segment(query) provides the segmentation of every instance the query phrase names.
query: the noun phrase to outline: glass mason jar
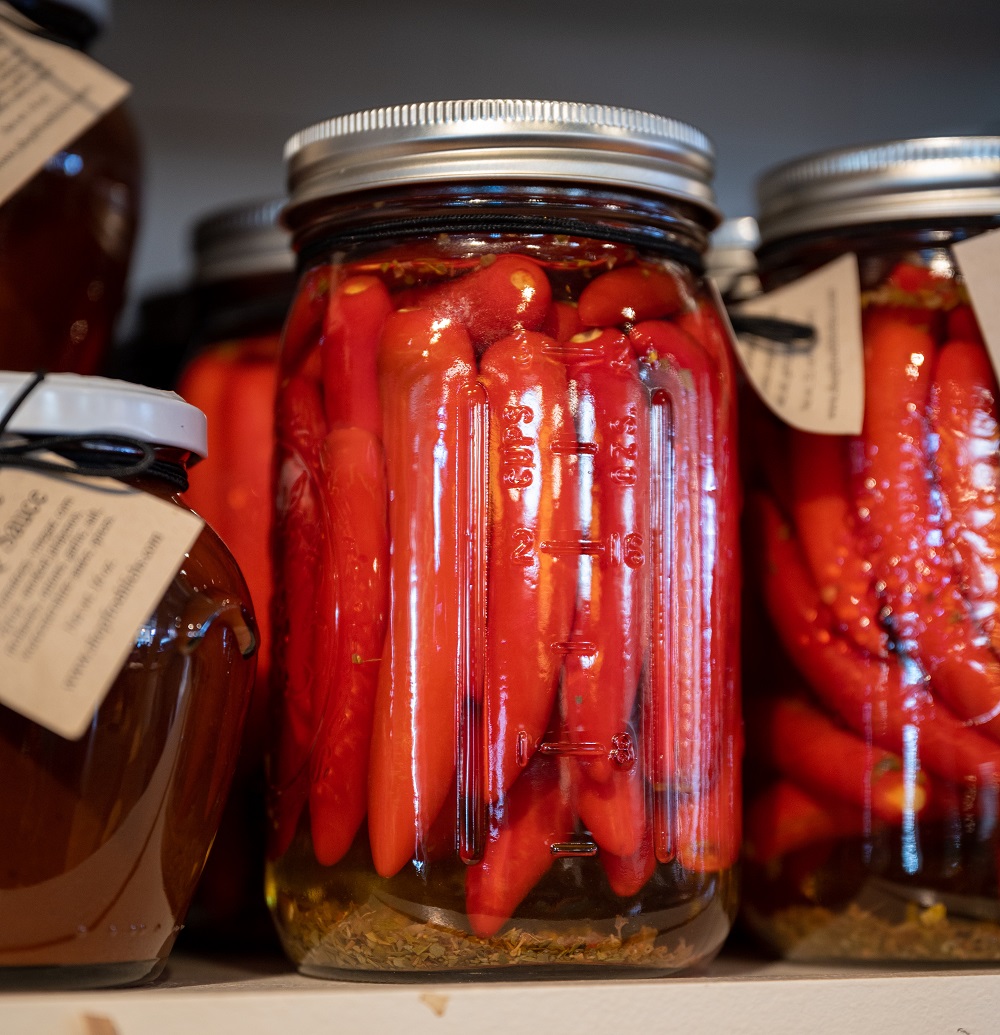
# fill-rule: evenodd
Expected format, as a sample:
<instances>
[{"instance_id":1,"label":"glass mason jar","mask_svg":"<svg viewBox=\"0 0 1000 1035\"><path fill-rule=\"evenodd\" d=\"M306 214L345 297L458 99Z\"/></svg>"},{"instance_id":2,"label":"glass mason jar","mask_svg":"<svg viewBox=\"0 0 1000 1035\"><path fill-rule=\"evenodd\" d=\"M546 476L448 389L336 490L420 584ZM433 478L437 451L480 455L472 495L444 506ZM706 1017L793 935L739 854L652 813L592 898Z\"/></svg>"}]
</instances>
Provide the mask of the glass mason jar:
<instances>
[{"instance_id":1,"label":"glass mason jar","mask_svg":"<svg viewBox=\"0 0 1000 1035\"><path fill-rule=\"evenodd\" d=\"M278 222L284 198L236 205L207 215L196 224L193 235L195 275L192 287L194 331L177 379L177 392L208 415L208 457L192 471L186 502L209 521L233 553L247 581L258 618L261 645L254 693L245 731L241 762L227 811L192 908L185 937L203 944L259 944L275 936L262 894L265 827L263 760L267 726L272 572L269 532L273 507L272 477L274 412L280 332L295 288L295 263L289 233Z\"/></svg>"},{"instance_id":2,"label":"glass mason jar","mask_svg":"<svg viewBox=\"0 0 1000 1035\"><path fill-rule=\"evenodd\" d=\"M0 704L0 821L5 834L0 851L0 979L1 987L97 987L135 983L155 977L163 967L182 923L218 824L234 770L255 667L256 634L245 583L229 551L206 524L155 609L136 632L135 644L84 733L73 741ZM179 508L188 465L205 451L204 416L175 395L101 378L55 373L36 386L14 414L7 431L27 439L54 434L86 436L60 449L81 466L108 459L132 462L139 448L106 442L104 428L153 445L153 465L122 480ZM25 385L25 374L0 373L0 415Z\"/></svg>"},{"instance_id":3,"label":"glass mason jar","mask_svg":"<svg viewBox=\"0 0 1000 1035\"><path fill-rule=\"evenodd\" d=\"M855 254L859 269L865 399L862 431L858 436L811 434L781 424L760 409L746 426L755 428L747 448L747 557L756 561L745 633L749 765L744 910L749 925L776 951L797 959L964 961L1000 959L997 805L1000 782L1000 669L998 607L1000 472L996 380L953 246L1000 225L1000 138L931 138L821 153L778 167L759 180L760 274L766 289L792 282L839 256Z\"/></svg>"},{"instance_id":4,"label":"glass mason jar","mask_svg":"<svg viewBox=\"0 0 1000 1035\"><path fill-rule=\"evenodd\" d=\"M113 328L121 310L138 221L141 179L141 161L137 135L126 105L119 105L100 118L63 150L53 155L42 169L0 206L0 369L71 371L86 374L103 372L111 350ZM36 24L38 33L78 50L85 50L108 19L104 0L11 0L11 5Z\"/></svg>"},{"instance_id":5,"label":"glass mason jar","mask_svg":"<svg viewBox=\"0 0 1000 1035\"><path fill-rule=\"evenodd\" d=\"M738 547L733 385L727 339L700 266L714 224L711 146L697 130L663 117L604 106L535 101L475 100L379 109L333 119L304 131L287 145L291 198L285 214L300 261L299 286L284 329L276 420L275 746L271 760L268 900L286 951L304 974L369 980L482 975L669 974L711 959L728 933L736 903L741 738L737 696Z\"/></svg>"}]
</instances>

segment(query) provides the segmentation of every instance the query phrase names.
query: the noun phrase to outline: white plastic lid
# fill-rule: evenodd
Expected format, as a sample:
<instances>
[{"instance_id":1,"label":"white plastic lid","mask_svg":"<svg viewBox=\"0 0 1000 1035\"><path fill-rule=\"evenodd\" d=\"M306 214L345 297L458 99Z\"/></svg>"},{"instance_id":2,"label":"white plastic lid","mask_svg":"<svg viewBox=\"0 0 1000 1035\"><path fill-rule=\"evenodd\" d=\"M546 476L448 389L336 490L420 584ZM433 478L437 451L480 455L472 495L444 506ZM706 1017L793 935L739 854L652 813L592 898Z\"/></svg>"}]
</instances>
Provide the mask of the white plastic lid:
<instances>
[{"instance_id":1,"label":"white plastic lid","mask_svg":"<svg viewBox=\"0 0 1000 1035\"><path fill-rule=\"evenodd\" d=\"M203 459L207 454L207 420L205 414L175 393L119 380L67 373L48 373L21 403L5 430L22 435L67 434L117 435L135 438L157 446L173 447L189 451ZM29 372L0 371L0 420L6 414L9 406L35 375Z\"/></svg>"}]
</instances>

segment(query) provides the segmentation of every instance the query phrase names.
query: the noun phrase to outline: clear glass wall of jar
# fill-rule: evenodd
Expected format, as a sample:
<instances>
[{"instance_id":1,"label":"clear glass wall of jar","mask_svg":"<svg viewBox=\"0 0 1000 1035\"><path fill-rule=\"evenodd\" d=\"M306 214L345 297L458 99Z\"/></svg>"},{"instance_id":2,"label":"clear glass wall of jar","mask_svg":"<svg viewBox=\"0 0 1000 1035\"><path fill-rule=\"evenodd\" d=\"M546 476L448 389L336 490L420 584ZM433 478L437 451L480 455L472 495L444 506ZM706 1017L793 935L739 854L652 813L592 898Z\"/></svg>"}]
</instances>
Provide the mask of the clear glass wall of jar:
<instances>
[{"instance_id":1,"label":"clear glass wall of jar","mask_svg":"<svg viewBox=\"0 0 1000 1035\"><path fill-rule=\"evenodd\" d=\"M865 403L863 429L858 436L808 434L783 425L756 404L746 442L748 596L745 677L749 764L744 917L771 948L794 959L968 961L1000 959L1000 906L996 806L1000 782L1000 655L996 638L1000 463L995 376L953 247L959 242L1000 226L1000 138L917 139L824 153L780 166L760 180L761 276L766 289L791 282L845 253L856 255L860 271Z\"/></svg>"},{"instance_id":2,"label":"clear glass wall of jar","mask_svg":"<svg viewBox=\"0 0 1000 1035\"><path fill-rule=\"evenodd\" d=\"M80 988L130 984L155 978L164 965L180 929L219 822L236 764L255 666L256 634L245 583L229 551L206 524L158 604L136 634L135 645L83 734L76 740L63 737L11 708L0 704L0 817L5 835L0 852L0 987ZM62 454L82 465L112 457L131 462L137 450L103 439L110 413L115 413L114 430L153 445L153 467L124 479L134 487L181 508L187 465L204 452L204 417L175 395L93 377L56 373L34 389L14 415L8 434L33 440L56 433L86 436L86 441L61 445ZM0 416L25 384L25 374L0 373Z\"/></svg>"},{"instance_id":3,"label":"clear glass wall of jar","mask_svg":"<svg viewBox=\"0 0 1000 1035\"><path fill-rule=\"evenodd\" d=\"M70 371L87 374L104 372L111 348L114 326L122 307L139 217L141 178L141 157L137 134L127 105L119 105L101 118L63 150L52 156L43 168L0 207L0 369ZM107 21L106 5L100 0L12 0L12 6L31 19L41 35L83 51Z\"/></svg>"},{"instance_id":4,"label":"clear glass wall of jar","mask_svg":"<svg viewBox=\"0 0 1000 1035\"><path fill-rule=\"evenodd\" d=\"M277 413L275 745L271 756L268 897L285 950L305 974L368 980L460 976L657 975L679 972L712 958L728 933L736 902L741 737L737 694L738 556L733 383L727 339L700 269L708 232L715 224L709 144L699 132L672 120L623 109L529 101L467 101L360 112L309 129L289 143L289 223L301 263L298 289L284 329Z\"/></svg>"}]
</instances>

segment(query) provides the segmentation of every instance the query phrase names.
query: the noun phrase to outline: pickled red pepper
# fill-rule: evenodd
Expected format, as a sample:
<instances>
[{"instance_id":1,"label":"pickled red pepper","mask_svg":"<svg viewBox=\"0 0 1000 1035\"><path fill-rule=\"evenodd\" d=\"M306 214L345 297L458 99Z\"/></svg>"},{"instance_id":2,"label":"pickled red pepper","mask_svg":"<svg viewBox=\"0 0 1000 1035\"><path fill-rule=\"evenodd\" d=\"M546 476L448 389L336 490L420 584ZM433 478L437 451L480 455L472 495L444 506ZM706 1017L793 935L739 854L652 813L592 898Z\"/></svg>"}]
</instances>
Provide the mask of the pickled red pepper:
<instances>
[{"instance_id":1,"label":"pickled red pepper","mask_svg":"<svg viewBox=\"0 0 1000 1035\"><path fill-rule=\"evenodd\" d=\"M574 363L569 370L578 394L576 420L581 438L593 446L592 488L580 517L581 549L576 616L565 664L565 716L568 735L575 744L594 746L594 756L580 755L577 760L577 810L599 846L615 855L630 856L640 848L645 831L641 771L630 721L640 682L649 611L645 580L649 538L649 493L644 477L649 468L649 402L629 340L620 331L612 329L579 334L570 340L592 348L596 359Z\"/></svg>"},{"instance_id":2,"label":"pickled red pepper","mask_svg":"<svg viewBox=\"0 0 1000 1035\"><path fill-rule=\"evenodd\" d=\"M471 340L461 325L425 309L395 311L387 320L379 345L378 365L389 498L388 527L391 544L389 629L380 667L372 744L369 795L369 835L376 872L390 877L421 852L421 844L441 808L455 772L459 586L457 492L461 393L470 389L476 367Z\"/></svg>"},{"instance_id":3,"label":"pickled red pepper","mask_svg":"<svg viewBox=\"0 0 1000 1035\"><path fill-rule=\"evenodd\" d=\"M960 589L951 553L943 538L943 520L932 494L931 463L927 448L930 389L937 351L935 340L926 326L875 310L866 316L864 331L866 355L866 397L861 458L858 465L859 505L866 516L867 547L889 609L889 624L902 649L913 654L930 677L937 692L959 716L1000 738L1000 660L979 635Z\"/></svg>"},{"instance_id":4,"label":"pickled red pepper","mask_svg":"<svg viewBox=\"0 0 1000 1035\"><path fill-rule=\"evenodd\" d=\"M555 702L563 657L561 645L568 639L574 606L576 574L572 559L542 547L577 526L577 486L565 448L574 438L566 367L550 356L555 341L538 332L521 331L492 343L481 359L479 381L484 387L494 426L489 449L489 550L486 697L489 790L491 800L499 801L526 765L545 734Z\"/></svg>"}]
</instances>

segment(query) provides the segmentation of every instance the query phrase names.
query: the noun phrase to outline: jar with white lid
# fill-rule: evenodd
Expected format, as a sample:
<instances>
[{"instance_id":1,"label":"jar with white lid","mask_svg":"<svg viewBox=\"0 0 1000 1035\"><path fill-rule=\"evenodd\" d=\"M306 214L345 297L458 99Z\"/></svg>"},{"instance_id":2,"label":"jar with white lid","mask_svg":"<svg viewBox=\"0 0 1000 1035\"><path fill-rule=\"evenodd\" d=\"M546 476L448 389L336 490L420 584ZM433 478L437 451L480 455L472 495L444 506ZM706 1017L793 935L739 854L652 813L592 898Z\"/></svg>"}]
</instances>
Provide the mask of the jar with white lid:
<instances>
[{"instance_id":1,"label":"jar with white lid","mask_svg":"<svg viewBox=\"0 0 1000 1035\"><path fill-rule=\"evenodd\" d=\"M5 834L0 854L0 986L68 988L132 984L158 975L178 934L218 824L236 762L255 667L256 631L245 583L233 558L214 532L188 511L181 498L189 466L205 453L205 417L176 395L131 384L71 374L30 375L2 372L0 384L0 636L5 662L0 679L0 818ZM106 665L100 690L71 729L58 696L76 689L78 673ZM141 505L140 552L126 555L128 520L119 506ZM78 657L71 670L32 655L32 640L49 643L54 635L58 656ZM152 609L129 622L139 592L160 594ZM167 588L146 588L143 576L155 563ZM172 542L177 521L188 545L158 553L162 541ZM99 647L124 630L123 642L111 645L111 665ZM76 467L70 475L59 457Z\"/></svg>"},{"instance_id":2,"label":"jar with white lid","mask_svg":"<svg viewBox=\"0 0 1000 1035\"><path fill-rule=\"evenodd\" d=\"M1000 447L997 384L989 344L999 328L989 324L1000 260L1000 137L947 137L900 140L811 154L769 170L759 181L760 276L766 291L803 284L846 262L856 273L856 296L840 312L840 401L852 395L846 371L858 360L860 426L833 434L793 427L761 409L746 443L748 587L754 598L745 673L749 765L744 914L752 929L773 949L794 959L962 962L1000 960L997 803L1000 796L1000 590ZM848 347L850 329L857 333L857 356Z\"/></svg>"},{"instance_id":3,"label":"jar with white lid","mask_svg":"<svg viewBox=\"0 0 1000 1035\"><path fill-rule=\"evenodd\" d=\"M285 217L299 257L299 283L284 329L276 416L275 633L275 744L271 759L268 899L285 949L303 973L372 980L486 976L665 975L694 967L715 955L728 932L736 901L740 739L736 661L739 587L733 383L726 334L701 269L710 229L716 225L711 145L698 130L662 116L604 105L497 99L416 104L352 113L302 131L286 147L290 197Z\"/></svg>"}]
</instances>

